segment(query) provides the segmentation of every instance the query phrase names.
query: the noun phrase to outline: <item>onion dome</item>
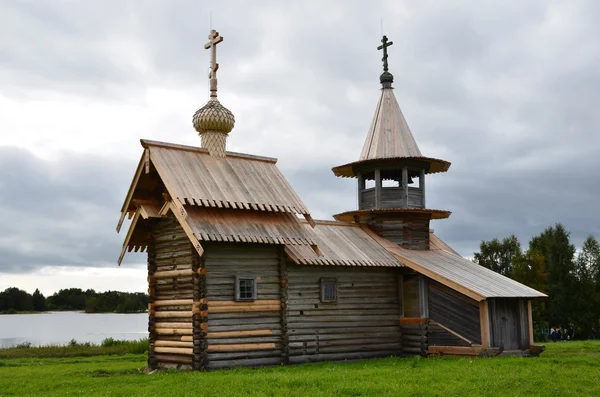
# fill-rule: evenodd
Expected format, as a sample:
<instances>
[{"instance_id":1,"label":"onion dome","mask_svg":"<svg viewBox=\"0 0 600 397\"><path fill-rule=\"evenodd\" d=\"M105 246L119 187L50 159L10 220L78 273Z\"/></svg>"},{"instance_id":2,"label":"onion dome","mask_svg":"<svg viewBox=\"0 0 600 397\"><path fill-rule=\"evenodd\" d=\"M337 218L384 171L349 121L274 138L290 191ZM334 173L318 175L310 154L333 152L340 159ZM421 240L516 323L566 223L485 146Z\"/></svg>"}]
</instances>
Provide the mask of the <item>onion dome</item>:
<instances>
[{"instance_id":1,"label":"onion dome","mask_svg":"<svg viewBox=\"0 0 600 397\"><path fill-rule=\"evenodd\" d=\"M211 98L203 107L196 111L193 117L193 125L196 131L201 135L208 132L227 134L234 128L235 118L233 114L219 102L217 98Z\"/></svg>"}]
</instances>

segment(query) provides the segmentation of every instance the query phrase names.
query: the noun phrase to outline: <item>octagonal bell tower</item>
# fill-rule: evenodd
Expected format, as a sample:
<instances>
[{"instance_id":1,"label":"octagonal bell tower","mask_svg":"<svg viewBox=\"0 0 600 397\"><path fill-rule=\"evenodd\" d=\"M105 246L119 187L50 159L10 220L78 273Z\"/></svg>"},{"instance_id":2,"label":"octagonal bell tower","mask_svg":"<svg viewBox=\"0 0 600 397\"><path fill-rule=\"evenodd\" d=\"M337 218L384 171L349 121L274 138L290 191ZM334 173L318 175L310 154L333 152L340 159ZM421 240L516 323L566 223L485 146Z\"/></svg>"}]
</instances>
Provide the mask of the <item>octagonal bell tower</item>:
<instances>
[{"instance_id":1,"label":"octagonal bell tower","mask_svg":"<svg viewBox=\"0 0 600 397\"><path fill-rule=\"evenodd\" d=\"M383 51L383 72L380 77L381 95L366 139L359 160L332 169L336 176L358 178L358 209L334 215L335 220L363 223L368 224L375 232L405 248L421 250L429 249L429 225L431 219L443 219L449 217L450 211L430 209L426 208L425 179L427 174L446 172L450 166L450 162L423 156L406 121L394 94L392 84L395 77L388 71L387 48L393 44L383 35L382 45L377 48Z\"/></svg>"}]
</instances>

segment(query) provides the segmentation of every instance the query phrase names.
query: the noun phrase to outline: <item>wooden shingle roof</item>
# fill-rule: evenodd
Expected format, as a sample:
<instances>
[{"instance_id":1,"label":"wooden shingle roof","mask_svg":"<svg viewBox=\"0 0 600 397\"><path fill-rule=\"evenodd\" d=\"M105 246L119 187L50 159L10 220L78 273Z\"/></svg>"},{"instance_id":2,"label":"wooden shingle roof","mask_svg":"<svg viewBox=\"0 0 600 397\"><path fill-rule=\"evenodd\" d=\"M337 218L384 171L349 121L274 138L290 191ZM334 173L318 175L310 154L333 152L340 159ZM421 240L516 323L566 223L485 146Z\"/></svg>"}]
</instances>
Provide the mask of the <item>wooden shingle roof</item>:
<instances>
[{"instance_id":1,"label":"wooden shingle roof","mask_svg":"<svg viewBox=\"0 0 600 397\"><path fill-rule=\"evenodd\" d=\"M475 263L459 255L431 232L433 239L429 250L413 250L405 249L377 235L364 224L363 229L404 265L461 293L478 301L490 298L534 298L547 297L547 295Z\"/></svg>"},{"instance_id":2,"label":"wooden shingle roof","mask_svg":"<svg viewBox=\"0 0 600 397\"><path fill-rule=\"evenodd\" d=\"M206 149L147 140L140 140L145 149L121 210L122 214L117 227L118 232L127 214L131 218L137 209L132 200L141 197L145 198L149 192L141 192L137 185L141 183L152 184L143 180L151 169L155 169L171 198L182 206L190 206L301 214L312 222L309 211L276 166L277 159L230 152L227 152L227 157L219 159L212 157Z\"/></svg>"},{"instance_id":3,"label":"wooden shingle roof","mask_svg":"<svg viewBox=\"0 0 600 397\"><path fill-rule=\"evenodd\" d=\"M286 246L285 250L289 257L297 264L314 265L364 266L403 267L400 262L377 242L362 230L358 224L333 221L315 221L316 225L313 229L304 221L303 226L313 234L318 248L322 255L318 255L308 246Z\"/></svg>"}]
</instances>

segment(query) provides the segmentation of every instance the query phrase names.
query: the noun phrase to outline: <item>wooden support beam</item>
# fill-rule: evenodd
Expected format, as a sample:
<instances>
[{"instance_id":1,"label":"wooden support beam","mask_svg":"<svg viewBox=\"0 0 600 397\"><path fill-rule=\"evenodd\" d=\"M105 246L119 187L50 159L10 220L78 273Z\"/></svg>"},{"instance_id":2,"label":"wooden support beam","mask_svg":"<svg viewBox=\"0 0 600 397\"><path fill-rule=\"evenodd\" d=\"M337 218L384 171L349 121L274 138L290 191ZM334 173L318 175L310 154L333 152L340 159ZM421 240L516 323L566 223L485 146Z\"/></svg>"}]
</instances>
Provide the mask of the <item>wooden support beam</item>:
<instances>
[{"instance_id":1,"label":"wooden support beam","mask_svg":"<svg viewBox=\"0 0 600 397\"><path fill-rule=\"evenodd\" d=\"M429 324L432 325L436 325L448 332L452 334L462 340L466 342L470 345L473 345L473 342L465 337L440 323L431 321Z\"/></svg>"},{"instance_id":2,"label":"wooden support beam","mask_svg":"<svg viewBox=\"0 0 600 397\"><path fill-rule=\"evenodd\" d=\"M382 186L381 171L378 167L375 171L375 209L380 209L381 207L381 196Z\"/></svg>"},{"instance_id":3,"label":"wooden support beam","mask_svg":"<svg viewBox=\"0 0 600 397\"><path fill-rule=\"evenodd\" d=\"M483 346L474 346L428 346L428 354L450 355L455 356L479 356L484 350Z\"/></svg>"},{"instance_id":4,"label":"wooden support beam","mask_svg":"<svg viewBox=\"0 0 600 397\"><path fill-rule=\"evenodd\" d=\"M485 348L491 347L490 342L489 315L489 309L488 300L483 301L479 302L480 310L480 317L481 339L481 345Z\"/></svg>"},{"instance_id":5,"label":"wooden support beam","mask_svg":"<svg viewBox=\"0 0 600 397\"><path fill-rule=\"evenodd\" d=\"M402 169L402 178L403 198L403 208L408 208L408 169L405 165Z\"/></svg>"},{"instance_id":6,"label":"wooden support beam","mask_svg":"<svg viewBox=\"0 0 600 397\"><path fill-rule=\"evenodd\" d=\"M528 300L527 301L527 306L528 324L529 344L530 346L534 345L533 321L532 316L532 300L530 299Z\"/></svg>"},{"instance_id":7,"label":"wooden support beam","mask_svg":"<svg viewBox=\"0 0 600 397\"><path fill-rule=\"evenodd\" d=\"M362 198L363 190L365 190L365 180L363 175L361 172L357 172L358 186L358 209L362 209L363 207L363 202Z\"/></svg>"},{"instance_id":8,"label":"wooden support beam","mask_svg":"<svg viewBox=\"0 0 600 397\"><path fill-rule=\"evenodd\" d=\"M422 169L421 168L419 179L419 184L422 196L422 208L426 208L426 200L425 181L425 171Z\"/></svg>"}]
</instances>

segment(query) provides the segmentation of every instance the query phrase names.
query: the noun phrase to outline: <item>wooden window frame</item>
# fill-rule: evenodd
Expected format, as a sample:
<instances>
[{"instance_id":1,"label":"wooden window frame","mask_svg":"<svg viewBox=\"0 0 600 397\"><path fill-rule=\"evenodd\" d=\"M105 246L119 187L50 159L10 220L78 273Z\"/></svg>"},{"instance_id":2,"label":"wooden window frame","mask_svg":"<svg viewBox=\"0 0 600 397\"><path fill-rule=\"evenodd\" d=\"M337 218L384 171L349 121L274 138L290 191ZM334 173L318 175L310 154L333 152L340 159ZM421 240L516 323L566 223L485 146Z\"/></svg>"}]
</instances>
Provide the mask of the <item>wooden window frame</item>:
<instances>
[{"instance_id":1,"label":"wooden window frame","mask_svg":"<svg viewBox=\"0 0 600 397\"><path fill-rule=\"evenodd\" d=\"M337 303L339 299L338 288L338 282L337 278L325 277L320 279L320 301L323 303ZM325 294L325 287L327 283L333 283L334 288L334 292L335 298L333 299L326 299Z\"/></svg>"},{"instance_id":2,"label":"wooden window frame","mask_svg":"<svg viewBox=\"0 0 600 397\"><path fill-rule=\"evenodd\" d=\"M257 281L256 277L250 276L235 276L235 300L242 302L251 302L257 300ZM252 280L253 284L252 298L244 298L240 297L240 280Z\"/></svg>"}]
</instances>

